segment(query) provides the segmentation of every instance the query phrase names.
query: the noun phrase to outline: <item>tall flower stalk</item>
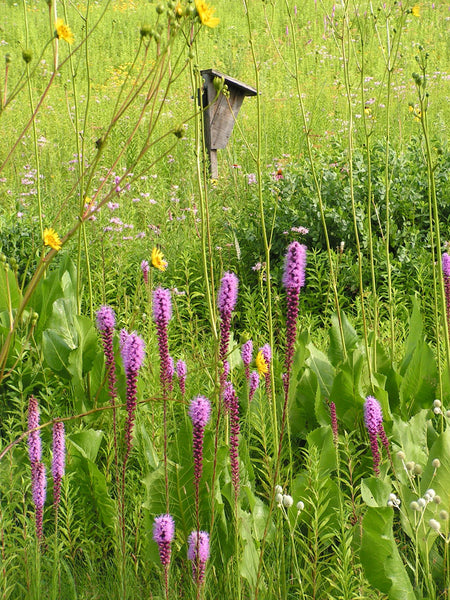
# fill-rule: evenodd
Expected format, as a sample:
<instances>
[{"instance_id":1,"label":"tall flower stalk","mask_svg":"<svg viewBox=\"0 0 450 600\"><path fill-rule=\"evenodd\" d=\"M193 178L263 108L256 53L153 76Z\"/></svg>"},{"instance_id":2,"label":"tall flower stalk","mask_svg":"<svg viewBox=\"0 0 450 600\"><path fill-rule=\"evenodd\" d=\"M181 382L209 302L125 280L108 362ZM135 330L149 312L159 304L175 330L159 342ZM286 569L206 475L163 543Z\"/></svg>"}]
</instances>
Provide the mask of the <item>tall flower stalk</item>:
<instances>
[{"instance_id":1,"label":"tall flower stalk","mask_svg":"<svg viewBox=\"0 0 450 600\"><path fill-rule=\"evenodd\" d=\"M171 559L171 544L173 540L175 532L175 525L173 517L169 514L164 514L155 518L153 526L153 538L158 546L161 564L163 565L164 571L165 593L166 600L169 598L169 567Z\"/></svg>"},{"instance_id":2,"label":"tall flower stalk","mask_svg":"<svg viewBox=\"0 0 450 600\"><path fill-rule=\"evenodd\" d=\"M364 406L364 421L368 432L373 460L373 466L375 474L378 476L380 475L380 470L379 466L381 461L381 456L378 444L378 435L390 458L389 443L383 427L383 419L381 406L377 400L371 396L367 396Z\"/></svg>"},{"instance_id":3,"label":"tall flower stalk","mask_svg":"<svg viewBox=\"0 0 450 600\"><path fill-rule=\"evenodd\" d=\"M198 396L191 401L189 411L189 415L192 421L193 429L193 446L194 468L194 478L195 500L196 520L197 530L200 530L199 517L199 488L203 467L203 444L205 428L210 419L211 411L211 406L208 399L202 396Z\"/></svg>"},{"instance_id":4,"label":"tall flower stalk","mask_svg":"<svg viewBox=\"0 0 450 600\"><path fill-rule=\"evenodd\" d=\"M37 462L32 472L32 495L35 508L36 534L40 545L43 540L43 513L46 497L46 490L47 486L45 465L41 462Z\"/></svg>"},{"instance_id":5,"label":"tall flower stalk","mask_svg":"<svg viewBox=\"0 0 450 600\"><path fill-rule=\"evenodd\" d=\"M160 358L160 377L163 399L163 429L165 488L165 492L166 512L169 513L169 493L168 470L167 441L167 399L172 387L171 362L168 345L168 325L172 315L171 295L170 290L159 287L153 292L153 316L157 331L157 335Z\"/></svg>"},{"instance_id":6,"label":"tall flower stalk","mask_svg":"<svg viewBox=\"0 0 450 600\"><path fill-rule=\"evenodd\" d=\"M199 600L201 596L201 591L204 581L206 564L209 558L210 552L210 544L209 535L207 532L198 530L191 533L188 538L188 558L192 563L192 568L194 581L197 587L197 600Z\"/></svg>"},{"instance_id":7,"label":"tall flower stalk","mask_svg":"<svg viewBox=\"0 0 450 600\"><path fill-rule=\"evenodd\" d=\"M116 412L117 392L117 383L115 359L114 355L113 340L115 325L115 314L113 308L103 304L97 312L96 317L96 324L101 336L105 358L105 364L108 381L108 387L113 416L113 432L114 454L116 485L119 486L118 446L117 435L117 416Z\"/></svg>"},{"instance_id":8,"label":"tall flower stalk","mask_svg":"<svg viewBox=\"0 0 450 600\"><path fill-rule=\"evenodd\" d=\"M53 454L52 465L53 487L54 506L55 514L55 522L57 522L57 518L61 492L61 484L65 469L65 430L63 422L56 422L53 428Z\"/></svg>"}]
</instances>

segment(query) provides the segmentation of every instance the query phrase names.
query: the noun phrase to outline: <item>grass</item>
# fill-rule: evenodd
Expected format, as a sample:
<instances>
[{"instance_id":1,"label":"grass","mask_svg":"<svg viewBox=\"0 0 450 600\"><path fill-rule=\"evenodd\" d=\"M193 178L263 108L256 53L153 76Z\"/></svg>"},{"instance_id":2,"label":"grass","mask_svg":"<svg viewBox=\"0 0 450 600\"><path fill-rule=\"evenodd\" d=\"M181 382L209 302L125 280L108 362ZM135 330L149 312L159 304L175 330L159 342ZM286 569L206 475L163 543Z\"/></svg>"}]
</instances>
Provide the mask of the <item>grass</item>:
<instances>
[{"instance_id":1,"label":"grass","mask_svg":"<svg viewBox=\"0 0 450 600\"><path fill-rule=\"evenodd\" d=\"M166 598L439 599L448 597L449 442L447 409L449 397L443 275L437 267L448 233L448 77L447 6L441 2L414 5L316 2L297 7L293 1L251 2L216 0L217 28L201 27L192 6L191 16L175 17L176 3L112 1L57 4L57 11L74 31L75 45L53 40L54 15L46 2L4 2L0 7L0 46L9 57L1 78L0 217L0 339L2 344L0 386L0 586L2 598ZM200 122L196 104L199 70L212 67L258 88L258 97L245 99L227 149L219 150L219 179L210 182L203 158ZM289 390L283 384L287 318L285 292L281 284L286 247L295 239L308 246L306 285L300 294L296 346ZM114 468L124 457L123 426L129 410L130 378L120 359L118 331L123 328L144 338L147 358L138 376L136 420L124 491ZM43 459L49 475L43 541L37 540L30 468L26 445L28 400L33 393L39 400ZM159 286L171 289L172 315L167 332L171 357L188 362L187 392L161 382L157 330L153 320L152 291ZM116 440L102 342L95 327L95 313L105 303L116 311L114 346L118 399ZM203 470L197 499L194 491L190 399L200 394L212 399L212 420L205 428ZM51 428L55 419L65 420L67 461L56 529L51 495ZM390 445L381 447L381 473L375 477L362 407L370 394L379 400ZM271 341L274 358L252 401L239 352L243 342L252 338L255 351ZM218 349L224 318L216 306L217 291L226 270L239 277L239 300L233 311L230 345L223 357ZM167 511L166 489L176 526L170 569L164 569L152 532L154 518ZM187 554L188 535L199 526L210 534L211 548L204 585L196 581ZM239 493L228 456L236 426L221 403L225 379L231 380L239 400ZM139 267L156 245L162 249L169 268L152 271L146 285ZM61 252L42 247L42 229L51 226L64 238ZM338 434L331 428L330 406L337 410ZM401 500L400 509L387 505L392 493ZM429 487L442 501L425 498ZM421 498L425 504L421 512L412 506ZM43 97L36 119L29 119ZM52 80L55 61L61 66Z\"/></svg>"}]
</instances>

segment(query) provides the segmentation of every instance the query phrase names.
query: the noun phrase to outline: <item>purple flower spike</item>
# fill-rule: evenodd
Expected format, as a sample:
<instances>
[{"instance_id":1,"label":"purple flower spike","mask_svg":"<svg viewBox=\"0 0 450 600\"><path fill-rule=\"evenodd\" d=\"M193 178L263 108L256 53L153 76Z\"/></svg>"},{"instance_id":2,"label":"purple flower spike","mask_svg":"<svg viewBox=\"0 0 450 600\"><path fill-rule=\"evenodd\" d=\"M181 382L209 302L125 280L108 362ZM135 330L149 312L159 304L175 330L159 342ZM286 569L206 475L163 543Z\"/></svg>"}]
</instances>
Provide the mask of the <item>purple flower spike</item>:
<instances>
[{"instance_id":1,"label":"purple flower spike","mask_svg":"<svg viewBox=\"0 0 450 600\"><path fill-rule=\"evenodd\" d=\"M199 485L202 473L203 465L203 450L204 430L210 418L211 412L211 406L209 400L202 396L198 396L191 401L189 411L189 415L192 421L193 427L193 446L194 468L194 482L196 501L198 500L199 489Z\"/></svg>"},{"instance_id":2,"label":"purple flower spike","mask_svg":"<svg viewBox=\"0 0 450 600\"><path fill-rule=\"evenodd\" d=\"M65 430L63 422L56 422L53 428L53 458L52 462L53 490L55 511L58 510L60 499L61 483L65 470Z\"/></svg>"},{"instance_id":3,"label":"purple flower spike","mask_svg":"<svg viewBox=\"0 0 450 600\"><path fill-rule=\"evenodd\" d=\"M150 270L150 267L148 261L144 260L143 260L140 265L144 280L145 284L148 285L148 274Z\"/></svg>"},{"instance_id":4,"label":"purple flower spike","mask_svg":"<svg viewBox=\"0 0 450 600\"><path fill-rule=\"evenodd\" d=\"M103 347L106 360L106 367L108 374L108 385L111 403L114 404L114 401L117 396L116 383L115 360L113 346L113 339L115 323L115 314L112 308L108 306L102 306L97 312L96 318L97 322L97 326L101 334L103 343Z\"/></svg>"},{"instance_id":5,"label":"purple flower spike","mask_svg":"<svg viewBox=\"0 0 450 600\"><path fill-rule=\"evenodd\" d=\"M285 268L283 278L283 284L286 289L293 288L298 290L305 285L306 253L307 249L305 245L300 244L296 241L293 241L288 247L285 260Z\"/></svg>"},{"instance_id":6,"label":"purple flower spike","mask_svg":"<svg viewBox=\"0 0 450 600\"><path fill-rule=\"evenodd\" d=\"M97 312L96 317L97 327L102 333L108 329L114 329L115 325L115 314L113 309L107 305L103 305Z\"/></svg>"},{"instance_id":7,"label":"purple flower spike","mask_svg":"<svg viewBox=\"0 0 450 600\"><path fill-rule=\"evenodd\" d=\"M286 348L285 363L286 373L284 379L285 396L287 397L288 393L290 377L294 353L294 348L297 330L297 324L298 308L300 289L304 286L305 280L306 256L306 246L300 244L294 240L288 247L285 262L285 268L283 278L283 284L287 291L286 343Z\"/></svg>"},{"instance_id":8,"label":"purple flower spike","mask_svg":"<svg viewBox=\"0 0 450 600\"><path fill-rule=\"evenodd\" d=\"M178 360L176 366L176 371L179 382L180 390L183 396L185 395L186 387L185 389L187 372L187 367L186 363L182 360Z\"/></svg>"},{"instance_id":9,"label":"purple flower spike","mask_svg":"<svg viewBox=\"0 0 450 600\"><path fill-rule=\"evenodd\" d=\"M379 403L373 396L367 396L364 406L364 421L368 431L373 459L374 472L378 476L380 472L379 466L381 461L381 457L379 451L377 435L382 431L384 433L382 422L382 411Z\"/></svg>"},{"instance_id":10,"label":"purple flower spike","mask_svg":"<svg viewBox=\"0 0 450 600\"><path fill-rule=\"evenodd\" d=\"M170 514L164 514L155 518L153 526L153 539L158 544L161 563L165 568L169 565L171 557L171 543L174 537L175 525L173 518Z\"/></svg>"},{"instance_id":11,"label":"purple flower spike","mask_svg":"<svg viewBox=\"0 0 450 600\"><path fill-rule=\"evenodd\" d=\"M145 342L134 332L127 336L121 348L121 353L125 371L126 373L133 372L138 372L142 364L145 354Z\"/></svg>"},{"instance_id":12,"label":"purple flower spike","mask_svg":"<svg viewBox=\"0 0 450 600\"><path fill-rule=\"evenodd\" d=\"M41 461L42 451L40 432L39 430L35 431L31 431L28 436L28 445L30 461L33 470L36 464ZM40 413L37 399L32 395L29 400L28 411L28 429L31 430L39 426L39 419Z\"/></svg>"},{"instance_id":13,"label":"purple flower spike","mask_svg":"<svg viewBox=\"0 0 450 600\"><path fill-rule=\"evenodd\" d=\"M32 492L33 502L35 506L36 528L37 538L41 543L43 536L43 510L46 498L46 473L45 464L38 462L32 472Z\"/></svg>"},{"instance_id":14,"label":"purple flower spike","mask_svg":"<svg viewBox=\"0 0 450 600\"><path fill-rule=\"evenodd\" d=\"M331 424L333 436L334 444L337 445L338 441L338 424L337 420L336 407L334 402L330 402L329 406L330 412Z\"/></svg>"},{"instance_id":15,"label":"purple flower spike","mask_svg":"<svg viewBox=\"0 0 450 600\"><path fill-rule=\"evenodd\" d=\"M210 550L209 533L202 531L193 531L188 538L188 560L192 561L193 575L194 579L197 585L202 585L204 579L206 562L209 558Z\"/></svg>"},{"instance_id":16,"label":"purple flower spike","mask_svg":"<svg viewBox=\"0 0 450 600\"><path fill-rule=\"evenodd\" d=\"M189 411L189 415L195 428L200 428L204 429L209 421L211 413L211 407L210 403L208 399L202 396L198 396L192 400L190 406Z\"/></svg>"},{"instance_id":17,"label":"purple flower spike","mask_svg":"<svg viewBox=\"0 0 450 600\"><path fill-rule=\"evenodd\" d=\"M123 466L123 471L125 471L125 467L131 448L132 437L137 401L137 377L145 355L145 345L143 340L134 332L129 334L123 330L121 332L121 354L125 370L127 389L126 393L127 401L127 419L125 425L125 435L126 449Z\"/></svg>"},{"instance_id":18,"label":"purple flower spike","mask_svg":"<svg viewBox=\"0 0 450 600\"><path fill-rule=\"evenodd\" d=\"M243 344L241 350L241 355L245 370L247 381L249 380L250 376L250 365L252 361L253 349L253 344L252 340L249 340Z\"/></svg>"},{"instance_id":19,"label":"purple flower spike","mask_svg":"<svg viewBox=\"0 0 450 600\"><path fill-rule=\"evenodd\" d=\"M224 361L228 351L229 341L230 337L231 319L232 312L236 304L238 291L238 278L234 273L226 272L221 281L221 285L218 294L218 307L221 319L220 328L220 337L219 360ZM222 377L221 384L222 388L226 378L226 377Z\"/></svg>"},{"instance_id":20,"label":"purple flower spike","mask_svg":"<svg viewBox=\"0 0 450 600\"><path fill-rule=\"evenodd\" d=\"M450 255L445 251L442 255L442 266L444 285L444 289L446 301L446 307L448 330L450 336Z\"/></svg>"},{"instance_id":21,"label":"purple flower spike","mask_svg":"<svg viewBox=\"0 0 450 600\"><path fill-rule=\"evenodd\" d=\"M166 396L171 386L171 378L169 378L169 371L170 367L169 363L168 334L168 324L171 318L172 313L171 294L170 290L159 287L153 292L153 316L157 329L157 334L160 359L160 378L163 394Z\"/></svg>"},{"instance_id":22,"label":"purple flower spike","mask_svg":"<svg viewBox=\"0 0 450 600\"><path fill-rule=\"evenodd\" d=\"M221 285L218 294L218 306L221 317L224 318L224 315L231 315L237 301L238 289L238 278L234 273L228 272L224 274L224 275L221 281Z\"/></svg>"},{"instance_id":23,"label":"purple flower spike","mask_svg":"<svg viewBox=\"0 0 450 600\"><path fill-rule=\"evenodd\" d=\"M233 386L232 382L226 382L224 387L223 398L226 410L230 413L230 436L229 440L230 452L230 461L233 487L235 494L235 500L237 504L240 484L239 473L238 449L240 429L239 416L239 408L238 399Z\"/></svg>"},{"instance_id":24,"label":"purple flower spike","mask_svg":"<svg viewBox=\"0 0 450 600\"><path fill-rule=\"evenodd\" d=\"M259 385L259 379L260 379L259 375L257 371L252 371L250 375L249 382L249 403L251 402L257 389Z\"/></svg>"}]
</instances>

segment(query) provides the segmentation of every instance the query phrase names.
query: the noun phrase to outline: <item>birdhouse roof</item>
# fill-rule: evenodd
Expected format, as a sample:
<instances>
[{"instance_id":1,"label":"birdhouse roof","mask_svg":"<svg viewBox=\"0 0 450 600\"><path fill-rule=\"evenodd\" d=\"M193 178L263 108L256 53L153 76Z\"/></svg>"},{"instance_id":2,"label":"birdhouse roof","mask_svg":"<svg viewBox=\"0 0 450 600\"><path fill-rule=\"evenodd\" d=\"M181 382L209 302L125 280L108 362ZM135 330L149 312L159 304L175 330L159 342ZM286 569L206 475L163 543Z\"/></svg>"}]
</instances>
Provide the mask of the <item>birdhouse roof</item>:
<instances>
[{"instance_id":1,"label":"birdhouse roof","mask_svg":"<svg viewBox=\"0 0 450 600\"><path fill-rule=\"evenodd\" d=\"M223 78L226 84L229 88L232 87L239 91L242 95L247 96L253 96L257 95L257 90L251 86L248 85L234 78L224 74L214 69L207 69L201 71L201 75L206 79L212 79L215 77Z\"/></svg>"}]
</instances>

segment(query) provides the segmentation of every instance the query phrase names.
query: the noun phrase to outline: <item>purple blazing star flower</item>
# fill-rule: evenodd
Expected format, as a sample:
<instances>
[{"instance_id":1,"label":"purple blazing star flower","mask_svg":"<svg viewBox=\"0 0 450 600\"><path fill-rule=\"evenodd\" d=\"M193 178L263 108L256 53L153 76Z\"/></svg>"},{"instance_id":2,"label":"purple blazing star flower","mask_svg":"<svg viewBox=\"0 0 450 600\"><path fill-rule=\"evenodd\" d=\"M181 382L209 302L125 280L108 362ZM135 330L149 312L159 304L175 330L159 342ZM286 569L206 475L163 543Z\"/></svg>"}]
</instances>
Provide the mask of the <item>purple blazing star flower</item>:
<instances>
[{"instance_id":1,"label":"purple blazing star flower","mask_svg":"<svg viewBox=\"0 0 450 600\"><path fill-rule=\"evenodd\" d=\"M185 390L187 371L187 367L186 363L182 360L178 360L176 366L176 372L179 382L180 390L183 396L185 395Z\"/></svg>"},{"instance_id":2,"label":"purple blazing star flower","mask_svg":"<svg viewBox=\"0 0 450 600\"><path fill-rule=\"evenodd\" d=\"M174 537L175 529L175 525L173 517L169 514L164 514L155 518L153 526L153 539L158 545L161 563L165 568L169 565L171 557L171 543Z\"/></svg>"},{"instance_id":3,"label":"purple blazing star flower","mask_svg":"<svg viewBox=\"0 0 450 600\"><path fill-rule=\"evenodd\" d=\"M60 499L61 483L65 470L65 430L63 422L58 422L54 424L53 431L53 450L52 473L54 484L53 489L55 512L58 510Z\"/></svg>"},{"instance_id":4,"label":"purple blazing star flower","mask_svg":"<svg viewBox=\"0 0 450 600\"><path fill-rule=\"evenodd\" d=\"M210 552L209 534L204 531L193 531L188 538L188 558L192 563L194 581L199 585L203 585L206 563L209 558Z\"/></svg>"}]
</instances>

